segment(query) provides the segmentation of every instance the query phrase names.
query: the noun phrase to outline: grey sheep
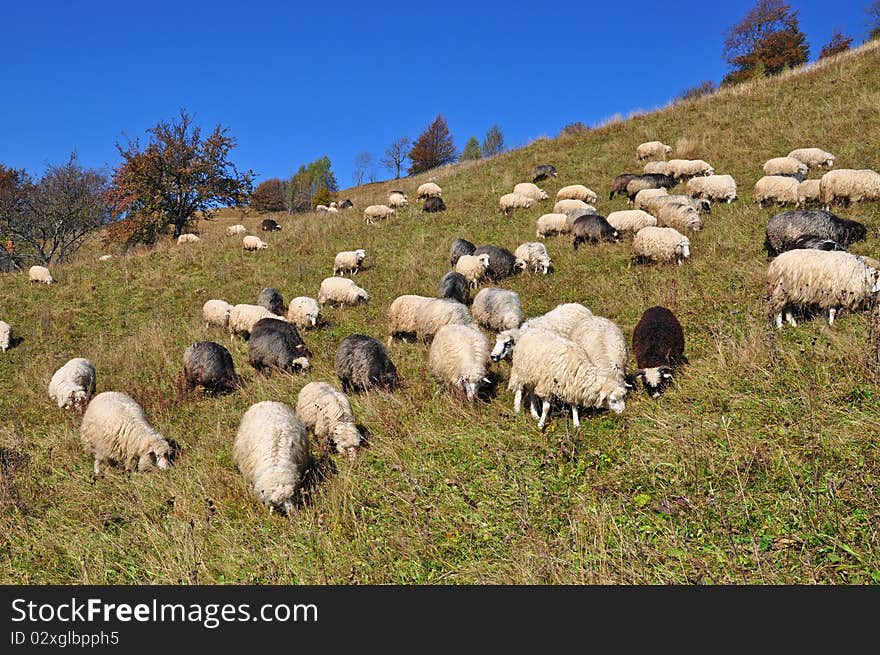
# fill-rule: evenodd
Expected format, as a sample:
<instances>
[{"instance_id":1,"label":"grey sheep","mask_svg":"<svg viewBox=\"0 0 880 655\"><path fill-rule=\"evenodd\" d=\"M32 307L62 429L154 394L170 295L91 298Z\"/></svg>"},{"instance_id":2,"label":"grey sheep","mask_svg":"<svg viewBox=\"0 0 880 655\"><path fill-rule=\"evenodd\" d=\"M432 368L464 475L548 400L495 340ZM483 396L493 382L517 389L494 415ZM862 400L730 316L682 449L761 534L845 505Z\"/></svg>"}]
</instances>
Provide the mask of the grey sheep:
<instances>
[{"instance_id":1,"label":"grey sheep","mask_svg":"<svg viewBox=\"0 0 880 655\"><path fill-rule=\"evenodd\" d=\"M351 334L339 344L335 359L335 369L344 391L365 391L375 388L393 389L399 386L399 377L395 366L389 355L385 345L375 338L361 334Z\"/></svg>"},{"instance_id":2,"label":"grey sheep","mask_svg":"<svg viewBox=\"0 0 880 655\"><path fill-rule=\"evenodd\" d=\"M263 289L259 295L257 305L262 307L277 315L282 316L286 313L286 309L282 294L275 288L268 287Z\"/></svg>"},{"instance_id":3,"label":"grey sheep","mask_svg":"<svg viewBox=\"0 0 880 655\"><path fill-rule=\"evenodd\" d=\"M465 276L456 271L448 271L440 281L437 298L449 298L466 305L470 303L470 284Z\"/></svg>"},{"instance_id":4,"label":"grey sheep","mask_svg":"<svg viewBox=\"0 0 880 655\"><path fill-rule=\"evenodd\" d=\"M811 236L831 240L845 247L866 237L867 229L865 225L856 221L839 217L831 212L819 209L811 210L798 209L778 213L771 218L766 227L765 248L769 256L773 257L785 251L792 249L795 242L802 237Z\"/></svg>"},{"instance_id":5,"label":"grey sheep","mask_svg":"<svg viewBox=\"0 0 880 655\"><path fill-rule=\"evenodd\" d=\"M476 248L476 245L465 239L457 238L452 244L450 251L450 266L454 268L459 258L463 255L473 255Z\"/></svg>"},{"instance_id":6,"label":"grey sheep","mask_svg":"<svg viewBox=\"0 0 880 655\"><path fill-rule=\"evenodd\" d=\"M617 229L612 226L604 217L597 214L589 214L576 218L572 224L573 242L573 246L576 251L581 243L597 243L601 241L609 241L618 242L620 239L620 235Z\"/></svg>"},{"instance_id":7,"label":"grey sheep","mask_svg":"<svg viewBox=\"0 0 880 655\"><path fill-rule=\"evenodd\" d=\"M272 318L262 318L254 325L248 343L248 355L250 364L258 371L268 373L268 369L278 369L285 372L292 373L303 371L309 369L309 363L307 359L311 354L302 339L295 325L285 320Z\"/></svg>"},{"instance_id":8,"label":"grey sheep","mask_svg":"<svg viewBox=\"0 0 880 655\"><path fill-rule=\"evenodd\" d=\"M224 346L210 341L201 341L192 344L185 349L183 357L183 371L186 388L189 392L200 386L213 395L234 390L240 383L239 377L236 373L231 355Z\"/></svg>"}]
</instances>

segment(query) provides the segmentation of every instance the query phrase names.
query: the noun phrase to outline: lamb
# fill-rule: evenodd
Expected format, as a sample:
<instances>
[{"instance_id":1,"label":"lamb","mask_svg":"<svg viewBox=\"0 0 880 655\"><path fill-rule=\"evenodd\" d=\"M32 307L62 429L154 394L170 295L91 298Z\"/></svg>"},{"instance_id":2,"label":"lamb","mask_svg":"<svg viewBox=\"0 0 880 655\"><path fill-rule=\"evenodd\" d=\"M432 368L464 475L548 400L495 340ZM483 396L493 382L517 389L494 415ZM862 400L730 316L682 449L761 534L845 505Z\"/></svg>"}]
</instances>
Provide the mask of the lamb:
<instances>
[{"instance_id":1,"label":"lamb","mask_svg":"<svg viewBox=\"0 0 880 655\"><path fill-rule=\"evenodd\" d=\"M443 382L453 386L461 386L468 401L473 401L481 384L489 382L486 376L490 346L488 340L478 328L472 325L448 324L438 330L431 344L429 354L429 366L432 373Z\"/></svg>"},{"instance_id":2,"label":"lamb","mask_svg":"<svg viewBox=\"0 0 880 655\"><path fill-rule=\"evenodd\" d=\"M247 230L245 226L240 224L231 225L226 228L226 236L236 236L246 234Z\"/></svg>"},{"instance_id":3,"label":"lamb","mask_svg":"<svg viewBox=\"0 0 880 655\"><path fill-rule=\"evenodd\" d=\"M384 344L372 337L361 334L351 334L339 344L335 359L335 369L344 391L365 391L375 388L393 389L399 386L399 376Z\"/></svg>"},{"instance_id":4,"label":"lamb","mask_svg":"<svg viewBox=\"0 0 880 655\"><path fill-rule=\"evenodd\" d=\"M357 426L349 400L345 395L327 382L313 381L305 385L298 394L295 412L306 429L312 431L324 451L334 446L338 453L347 455L352 459L364 440Z\"/></svg>"},{"instance_id":5,"label":"lamb","mask_svg":"<svg viewBox=\"0 0 880 655\"><path fill-rule=\"evenodd\" d=\"M643 173L648 174L657 174L672 175L672 168L669 162L663 161L648 161L643 168Z\"/></svg>"},{"instance_id":6,"label":"lamb","mask_svg":"<svg viewBox=\"0 0 880 655\"><path fill-rule=\"evenodd\" d=\"M40 265L34 265L29 268L29 281L32 282L44 283L49 285L55 282L48 268Z\"/></svg>"},{"instance_id":7,"label":"lamb","mask_svg":"<svg viewBox=\"0 0 880 655\"><path fill-rule=\"evenodd\" d=\"M262 220L261 227L262 231L278 231L282 229L282 226L274 220L269 218Z\"/></svg>"},{"instance_id":8,"label":"lamb","mask_svg":"<svg viewBox=\"0 0 880 655\"><path fill-rule=\"evenodd\" d=\"M388 197L388 201L387 205L392 208L400 208L408 206L408 199L406 194L400 191L392 191Z\"/></svg>"},{"instance_id":9,"label":"lamb","mask_svg":"<svg viewBox=\"0 0 880 655\"><path fill-rule=\"evenodd\" d=\"M834 155L819 148L812 147L800 148L792 150L787 156L798 160L810 168L820 167L831 168L833 167L835 159Z\"/></svg>"},{"instance_id":10,"label":"lamb","mask_svg":"<svg viewBox=\"0 0 880 655\"><path fill-rule=\"evenodd\" d=\"M80 428L80 438L86 454L94 456L94 474L99 476L103 463L120 464L127 471L147 471L154 466L161 470L167 470L171 464L172 447L168 440L151 425L143 409L133 398L122 392L106 391L93 397L84 413Z\"/></svg>"},{"instance_id":11,"label":"lamb","mask_svg":"<svg viewBox=\"0 0 880 655\"><path fill-rule=\"evenodd\" d=\"M266 318L272 318L277 319L279 317L264 307L258 305L242 304L235 304L230 310L227 328L231 337L239 336L244 339L248 338L255 324L260 320Z\"/></svg>"},{"instance_id":12,"label":"lamb","mask_svg":"<svg viewBox=\"0 0 880 655\"><path fill-rule=\"evenodd\" d=\"M797 206L804 209L807 205L818 205L820 202L820 184L821 180L817 179L810 179L799 183L797 195Z\"/></svg>"},{"instance_id":13,"label":"lamb","mask_svg":"<svg viewBox=\"0 0 880 655\"><path fill-rule=\"evenodd\" d=\"M210 341L199 341L188 346L184 352L183 359L183 375L187 391L191 391L200 386L212 395L233 390L240 385L240 379L235 370L231 354L224 346Z\"/></svg>"},{"instance_id":14,"label":"lamb","mask_svg":"<svg viewBox=\"0 0 880 655\"><path fill-rule=\"evenodd\" d=\"M193 243L201 241L201 238L194 234L190 233L186 233L178 236L177 241L178 244Z\"/></svg>"},{"instance_id":15,"label":"lamb","mask_svg":"<svg viewBox=\"0 0 880 655\"><path fill-rule=\"evenodd\" d=\"M528 182L523 182L521 183L517 183L514 188L513 193L521 195L530 198L534 201L540 201L548 198L548 194L543 190L539 188L536 184Z\"/></svg>"},{"instance_id":16,"label":"lamb","mask_svg":"<svg viewBox=\"0 0 880 655\"><path fill-rule=\"evenodd\" d=\"M458 237L452 244L450 251L450 266L454 268L459 258L463 255L472 255L477 247L474 244L467 240Z\"/></svg>"},{"instance_id":17,"label":"lamb","mask_svg":"<svg viewBox=\"0 0 880 655\"><path fill-rule=\"evenodd\" d=\"M388 310L389 328L388 345L405 335L413 334L419 341L426 343L431 340L439 328L448 324L456 324L473 325L474 320L466 305L453 300L434 298L416 295L402 295L393 300Z\"/></svg>"},{"instance_id":18,"label":"lamb","mask_svg":"<svg viewBox=\"0 0 880 655\"><path fill-rule=\"evenodd\" d=\"M658 262L667 262L674 261L681 265L690 255L690 243L688 238L673 228L667 227L648 226L643 228L636 233L633 242L633 249L637 257L644 260Z\"/></svg>"},{"instance_id":19,"label":"lamb","mask_svg":"<svg viewBox=\"0 0 880 655\"><path fill-rule=\"evenodd\" d=\"M316 326L320 318L321 307L317 300L313 298L305 296L299 296L291 300L288 307L287 316L287 320L300 329L306 329Z\"/></svg>"},{"instance_id":20,"label":"lamb","mask_svg":"<svg viewBox=\"0 0 880 655\"><path fill-rule=\"evenodd\" d=\"M268 247L268 244L260 239L259 237L252 235L248 235L243 238L243 249L250 251L255 251L269 248Z\"/></svg>"},{"instance_id":21,"label":"lamb","mask_svg":"<svg viewBox=\"0 0 880 655\"><path fill-rule=\"evenodd\" d=\"M311 354L302 339L296 327L291 323L285 320L277 318L264 318L256 322L253 326L248 344L248 354L249 362L258 372L268 374L272 368L285 372L290 373L305 372L309 367L308 358Z\"/></svg>"},{"instance_id":22,"label":"lamb","mask_svg":"<svg viewBox=\"0 0 880 655\"><path fill-rule=\"evenodd\" d=\"M336 254L333 265L333 275L336 276L348 273L357 274L360 266L366 255L365 249L357 249L352 251L342 251Z\"/></svg>"},{"instance_id":23,"label":"lamb","mask_svg":"<svg viewBox=\"0 0 880 655\"><path fill-rule=\"evenodd\" d=\"M88 404L89 400L94 394L96 386L96 368L87 358L73 358L55 371L48 386L48 396L57 403L58 407L64 409L70 407L80 411Z\"/></svg>"},{"instance_id":24,"label":"lamb","mask_svg":"<svg viewBox=\"0 0 880 655\"><path fill-rule=\"evenodd\" d=\"M449 271L443 277L440 282L437 298L448 298L466 305L470 303L470 285L467 279L461 273L454 271Z\"/></svg>"},{"instance_id":25,"label":"lamb","mask_svg":"<svg viewBox=\"0 0 880 655\"><path fill-rule=\"evenodd\" d=\"M475 295L471 308L471 313L477 324L489 330L498 332L518 328L523 322L524 318L519 294L513 291L494 287L488 287L481 290Z\"/></svg>"},{"instance_id":26,"label":"lamb","mask_svg":"<svg viewBox=\"0 0 880 655\"><path fill-rule=\"evenodd\" d=\"M536 328L548 329L567 337L573 334L580 324L590 320L593 316L592 312L582 304L576 303L563 303L542 315L528 319L517 329L504 330L496 335L496 343L490 355L492 361L496 362L511 358L517 340L520 334L527 329Z\"/></svg>"},{"instance_id":27,"label":"lamb","mask_svg":"<svg viewBox=\"0 0 880 655\"><path fill-rule=\"evenodd\" d=\"M220 299L210 299L203 304L202 311L202 315L205 322L205 328L213 327L221 327L224 331L228 329L230 314L232 309L232 305L225 301Z\"/></svg>"},{"instance_id":28,"label":"lamb","mask_svg":"<svg viewBox=\"0 0 880 655\"><path fill-rule=\"evenodd\" d=\"M285 305L282 294L275 288L268 287L261 290L258 299L257 305L263 307L276 315L281 316L285 315Z\"/></svg>"},{"instance_id":29,"label":"lamb","mask_svg":"<svg viewBox=\"0 0 880 655\"><path fill-rule=\"evenodd\" d=\"M0 352L6 352L11 347L13 338L12 333L12 328L10 324L4 321L0 320Z\"/></svg>"},{"instance_id":30,"label":"lamb","mask_svg":"<svg viewBox=\"0 0 880 655\"><path fill-rule=\"evenodd\" d=\"M820 179L819 193L820 201L826 210L833 204L841 204L848 205L852 202L880 200L880 173L867 169L856 170L852 169L837 169L825 173Z\"/></svg>"},{"instance_id":31,"label":"lamb","mask_svg":"<svg viewBox=\"0 0 880 655\"><path fill-rule=\"evenodd\" d=\"M499 203L499 211L506 216L509 216L514 209L521 208L531 208L535 201L532 198L513 193L509 193L501 196Z\"/></svg>"},{"instance_id":32,"label":"lamb","mask_svg":"<svg viewBox=\"0 0 880 655\"><path fill-rule=\"evenodd\" d=\"M714 175L714 169L710 164L703 160L670 159L667 163L670 171L668 174L678 180L700 176L705 176Z\"/></svg>"},{"instance_id":33,"label":"lamb","mask_svg":"<svg viewBox=\"0 0 880 655\"><path fill-rule=\"evenodd\" d=\"M581 243L597 243L603 241L611 241L616 242L620 240L619 232L612 226L608 222L604 217L597 214L588 214L577 218L572 222L573 246L576 251Z\"/></svg>"},{"instance_id":34,"label":"lamb","mask_svg":"<svg viewBox=\"0 0 880 655\"><path fill-rule=\"evenodd\" d=\"M644 174L633 177L626 185L626 195L631 202L635 200L635 195L640 191L644 189L655 188L664 188L668 189L677 185L678 181L674 178L668 175L658 174Z\"/></svg>"},{"instance_id":35,"label":"lamb","mask_svg":"<svg viewBox=\"0 0 880 655\"><path fill-rule=\"evenodd\" d=\"M596 208L581 200L575 199L564 199L556 202L552 213L558 214L559 213L565 214L572 220L583 215L596 213Z\"/></svg>"},{"instance_id":36,"label":"lamb","mask_svg":"<svg viewBox=\"0 0 880 655\"><path fill-rule=\"evenodd\" d=\"M442 189L435 183L431 182L427 182L420 185L417 190L417 198L421 200L431 197L440 197L442 194Z\"/></svg>"},{"instance_id":37,"label":"lamb","mask_svg":"<svg viewBox=\"0 0 880 655\"><path fill-rule=\"evenodd\" d=\"M481 280L485 277L489 266L489 254L482 254L480 255L462 255L458 260L455 266L455 271L463 275L468 282L471 288L476 288Z\"/></svg>"},{"instance_id":38,"label":"lamb","mask_svg":"<svg viewBox=\"0 0 880 655\"><path fill-rule=\"evenodd\" d=\"M632 210L624 210L612 212L606 217L607 222L615 229L619 232L637 232L643 227L657 225L657 219L647 212L640 209L634 209Z\"/></svg>"},{"instance_id":39,"label":"lamb","mask_svg":"<svg viewBox=\"0 0 880 655\"><path fill-rule=\"evenodd\" d=\"M426 198L423 204L422 212L434 213L447 210L447 208L442 198L438 196Z\"/></svg>"},{"instance_id":40,"label":"lamb","mask_svg":"<svg viewBox=\"0 0 880 655\"><path fill-rule=\"evenodd\" d=\"M666 156L672 153L672 147L664 144L659 141L650 141L639 145L636 150L637 158L641 161L652 159L666 159Z\"/></svg>"},{"instance_id":41,"label":"lamb","mask_svg":"<svg viewBox=\"0 0 880 655\"><path fill-rule=\"evenodd\" d=\"M635 209L645 210L647 209L646 204L649 200L657 197L669 195L667 189L660 187L662 188L641 189L643 190L638 191L634 198L634 205Z\"/></svg>"},{"instance_id":42,"label":"lamb","mask_svg":"<svg viewBox=\"0 0 880 655\"><path fill-rule=\"evenodd\" d=\"M611 200L617 194L625 195L627 184L633 179L638 177L642 174L634 173L625 173L615 177L611 182L609 200Z\"/></svg>"},{"instance_id":43,"label":"lamb","mask_svg":"<svg viewBox=\"0 0 880 655\"><path fill-rule=\"evenodd\" d=\"M290 515L294 507L294 499L302 485L305 474L311 463L309 436L305 427L288 405L275 401L262 401L250 406L242 417L233 445L233 460L249 487L253 496L272 512L276 509Z\"/></svg>"},{"instance_id":44,"label":"lamb","mask_svg":"<svg viewBox=\"0 0 880 655\"><path fill-rule=\"evenodd\" d=\"M566 213L549 213L541 216L536 222L536 238L542 238L556 234L570 233L573 220Z\"/></svg>"},{"instance_id":45,"label":"lamb","mask_svg":"<svg viewBox=\"0 0 880 655\"><path fill-rule=\"evenodd\" d=\"M796 309L814 307L828 311L828 324L833 325L836 313L841 309L856 311L875 298L880 288L880 271L860 257L847 252L805 249L782 252L770 263L767 273L767 287L771 311L774 315L777 328L782 329L783 312L788 323L795 328L797 324L792 314Z\"/></svg>"},{"instance_id":46,"label":"lamb","mask_svg":"<svg viewBox=\"0 0 880 655\"><path fill-rule=\"evenodd\" d=\"M679 321L672 311L663 306L653 306L644 311L633 331L632 346L638 368L635 378L640 379L646 391L654 398L658 398L674 377L675 370L688 361L684 354L685 341L683 329Z\"/></svg>"},{"instance_id":47,"label":"lamb","mask_svg":"<svg viewBox=\"0 0 880 655\"><path fill-rule=\"evenodd\" d=\"M596 193L584 185L575 184L566 186L558 190L556 196L557 200L570 199L577 199L591 204L595 204L599 201Z\"/></svg>"},{"instance_id":48,"label":"lamb","mask_svg":"<svg viewBox=\"0 0 880 655\"><path fill-rule=\"evenodd\" d=\"M769 203L773 202L779 205L790 204L797 204L799 184L798 180L792 177L786 176L763 176L756 183L754 189L754 200L763 208Z\"/></svg>"},{"instance_id":49,"label":"lamb","mask_svg":"<svg viewBox=\"0 0 880 655\"><path fill-rule=\"evenodd\" d=\"M540 242L526 242L519 245L514 252L515 257L525 262L525 265L528 270L546 275L551 271L552 267L551 259L544 244Z\"/></svg>"},{"instance_id":50,"label":"lamb","mask_svg":"<svg viewBox=\"0 0 880 655\"><path fill-rule=\"evenodd\" d=\"M356 285L352 280L342 277L330 277L323 280L320 286L317 300L322 305L328 303L336 305L352 305L369 301L370 297L369 293L364 289Z\"/></svg>"},{"instance_id":51,"label":"lamb","mask_svg":"<svg viewBox=\"0 0 880 655\"><path fill-rule=\"evenodd\" d=\"M729 175L719 175L711 174L704 177L695 177L689 180L686 185L686 190L687 194L693 197L713 201L731 203L737 199L737 187L735 179Z\"/></svg>"},{"instance_id":52,"label":"lamb","mask_svg":"<svg viewBox=\"0 0 880 655\"><path fill-rule=\"evenodd\" d=\"M497 281L503 278L511 276L524 270L526 265L525 261L519 258L513 253L505 248L489 244L477 247L474 252L475 257L486 253L489 257L489 263L486 275L490 280Z\"/></svg>"},{"instance_id":53,"label":"lamb","mask_svg":"<svg viewBox=\"0 0 880 655\"><path fill-rule=\"evenodd\" d=\"M366 224L374 224L376 220L381 220L392 217L396 214L396 210L394 208L383 205L370 205L364 209L363 216Z\"/></svg>"},{"instance_id":54,"label":"lamb","mask_svg":"<svg viewBox=\"0 0 880 655\"><path fill-rule=\"evenodd\" d=\"M548 178L549 177L557 177L557 171L554 165L550 164L541 164L535 166L532 170L532 182L534 183Z\"/></svg>"},{"instance_id":55,"label":"lamb","mask_svg":"<svg viewBox=\"0 0 880 655\"><path fill-rule=\"evenodd\" d=\"M786 174L800 176L799 181L805 179L808 173L809 169L807 165L795 158L791 157L776 157L768 160L764 163L762 169L765 175L773 175Z\"/></svg>"},{"instance_id":56,"label":"lamb","mask_svg":"<svg viewBox=\"0 0 880 655\"><path fill-rule=\"evenodd\" d=\"M770 258L792 249L794 242L805 236L812 236L833 241L845 247L866 237L867 229L865 225L856 221L845 219L825 210L791 210L776 214L771 218L766 227L765 248Z\"/></svg>"}]
</instances>

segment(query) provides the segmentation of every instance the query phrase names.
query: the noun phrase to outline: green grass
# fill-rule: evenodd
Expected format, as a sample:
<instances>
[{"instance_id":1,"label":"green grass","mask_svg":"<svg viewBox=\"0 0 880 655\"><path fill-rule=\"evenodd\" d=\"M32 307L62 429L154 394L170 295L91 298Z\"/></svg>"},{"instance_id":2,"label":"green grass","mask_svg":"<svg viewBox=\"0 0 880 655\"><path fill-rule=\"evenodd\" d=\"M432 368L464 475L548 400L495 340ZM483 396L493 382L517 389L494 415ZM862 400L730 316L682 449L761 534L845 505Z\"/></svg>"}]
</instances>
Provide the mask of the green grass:
<instances>
[{"instance_id":1,"label":"green grass","mask_svg":"<svg viewBox=\"0 0 880 655\"><path fill-rule=\"evenodd\" d=\"M880 140L880 49L876 44L828 64L614 123L580 136L541 140L487 161L448 167L425 175L347 190L357 207L336 217L280 215L283 232L259 233L260 216L230 211L195 226L204 240L184 246L168 243L97 264L98 248L92 245L75 264L54 267L55 286L30 285L25 274L0 277L0 314L24 341L0 357L0 445L4 450L0 495L0 583L414 583L859 584L880 582L878 483L880 479L880 398L877 332L880 321L872 312L842 316L832 329L819 319L777 332L768 322L764 285L763 229L775 209L759 209L750 198L764 160L813 144L835 153L838 168L878 168L876 145ZM692 259L682 266L634 266L629 241L573 250L566 236L546 240L556 271L549 276L520 275L501 284L519 292L527 315L537 315L561 302L578 301L618 323L628 337L643 310L656 303L672 307L684 325L690 364L675 387L656 402L640 392L629 397L624 414L586 417L576 433L565 416L555 417L542 435L529 415L513 416L505 363L492 368L503 379L492 401L470 405L430 378L424 346L398 342L390 350L405 383L400 392L351 396L357 418L371 433L370 445L352 461L333 456L322 459L306 503L288 519L269 514L253 500L230 458L239 417L255 402L274 398L294 406L299 389L311 379L337 382L332 368L336 348L343 337L357 331L385 340L387 307L401 293L435 294L454 237L513 248L534 238L535 219L552 208L552 199L502 218L496 202L539 163L555 163L560 177L540 184L553 197L560 186L582 182L599 193L601 214L625 207L625 199L606 200L612 176L641 169L634 156L638 143L657 138L676 147L675 156L701 158L738 180L740 200L713 208L703 231L692 235ZM261 288L274 285L284 296L315 295L338 250L365 247L368 267L355 278L373 296L367 306L326 310L330 326L304 335L314 355L309 375L259 377L247 364L246 344L203 326L200 305L211 297L254 303ZM96 480L78 439L78 419L53 406L45 389L54 370L75 355L90 358L98 368L98 390L123 390L139 400L158 430L181 445L181 456L169 472L129 475L115 470ZM228 346L246 387L219 399L178 394L183 349L203 338ZM449 211L425 216L415 206L373 226L364 225L360 210L402 187L414 201L417 185L436 176ZM839 212L869 225L868 238L852 250L878 256L880 209L875 202ZM270 243L269 250L246 254L224 227L239 220Z\"/></svg>"}]
</instances>

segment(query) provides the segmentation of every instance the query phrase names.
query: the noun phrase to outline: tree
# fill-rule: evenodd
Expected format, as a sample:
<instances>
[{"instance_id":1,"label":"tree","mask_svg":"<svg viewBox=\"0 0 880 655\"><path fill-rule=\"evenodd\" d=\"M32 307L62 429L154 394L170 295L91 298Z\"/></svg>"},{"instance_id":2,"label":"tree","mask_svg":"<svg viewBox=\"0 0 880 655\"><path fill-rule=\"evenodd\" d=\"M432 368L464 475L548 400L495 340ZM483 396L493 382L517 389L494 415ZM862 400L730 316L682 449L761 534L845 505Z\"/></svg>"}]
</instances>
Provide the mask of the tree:
<instances>
[{"instance_id":1,"label":"tree","mask_svg":"<svg viewBox=\"0 0 880 655\"><path fill-rule=\"evenodd\" d=\"M728 30L724 46L725 60L734 68L725 77L721 84L738 83L755 77L760 73L773 76L786 69L805 63L810 55L805 35L800 29L796 11L781 0L757 0L756 4L741 21Z\"/></svg>"},{"instance_id":2,"label":"tree","mask_svg":"<svg viewBox=\"0 0 880 655\"><path fill-rule=\"evenodd\" d=\"M400 179L400 172L404 161L407 157L407 150L410 145L410 139L404 136L397 139L386 149L385 156L380 162L385 168L394 173L396 179Z\"/></svg>"},{"instance_id":3,"label":"tree","mask_svg":"<svg viewBox=\"0 0 880 655\"><path fill-rule=\"evenodd\" d=\"M355 158L353 175L355 187L362 185L372 165L372 156L368 151L364 151L357 154Z\"/></svg>"},{"instance_id":4,"label":"tree","mask_svg":"<svg viewBox=\"0 0 880 655\"><path fill-rule=\"evenodd\" d=\"M273 178L261 182L256 188L251 195L250 204L252 208L259 212L272 212L281 211L285 209L284 190L284 184L279 178Z\"/></svg>"},{"instance_id":5,"label":"tree","mask_svg":"<svg viewBox=\"0 0 880 655\"><path fill-rule=\"evenodd\" d=\"M874 2L865 10L869 17L868 27L869 31L869 40L880 38L880 0L874 0Z\"/></svg>"},{"instance_id":6,"label":"tree","mask_svg":"<svg viewBox=\"0 0 880 655\"><path fill-rule=\"evenodd\" d=\"M422 133L415 142L408 156L411 161L408 173L413 174L420 173L456 161L457 155L453 140L448 127L446 119L439 113L434 120Z\"/></svg>"},{"instance_id":7,"label":"tree","mask_svg":"<svg viewBox=\"0 0 880 655\"><path fill-rule=\"evenodd\" d=\"M314 206L313 208L319 205L323 205L327 206L331 201L331 195L329 190L326 185L322 185L318 189L315 194L313 198L313 202Z\"/></svg>"},{"instance_id":8,"label":"tree","mask_svg":"<svg viewBox=\"0 0 880 655\"><path fill-rule=\"evenodd\" d=\"M479 142L475 136L473 136L467 141L461 156L461 160L476 160L480 159L482 155Z\"/></svg>"},{"instance_id":9,"label":"tree","mask_svg":"<svg viewBox=\"0 0 880 655\"><path fill-rule=\"evenodd\" d=\"M236 140L228 135L228 129L218 125L206 139L202 137L201 130L183 108L177 119L160 122L146 131L150 134L150 142L142 149L138 139L123 146L116 144L123 161L115 171L107 197L114 216L132 219L134 224L160 222L162 230L171 224L175 239L198 212L207 219L221 206L240 206L246 203L253 189L254 171L239 172L229 158L229 154L236 144Z\"/></svg>"},{"instance_id":10,"label":"tree","mask_svg":"<svg viewBox=\"0 0 880 655\"><path fill-rule=\"evenodd\" d=\"M712 93L717 90L717 87L713 81L709 80L705 80L697 85L682 92L675 98L675 101L684 101L701 97Z\"/></svg>"},{"instance_id":11,"label":"tree","mask_svg":"<svg viewBox=\"0 0 880 655\"><path fill-rule=\"evenodd\" d=\"M588 133L590 128L581 121L577 121L568 124L561 129L559 136L567 136L582 135Z\"/></svg>"},{"instance_id":12,"label":"tree","mask_svg":"<svg viewBox=\"0 0 880 655\"><path fill-rule=\"evenodd\" d=\"M489 128L483 141L481 149L484 157L491 157L501 153L505 150L503 135L499 126L496 124Z\"/></svg>"},{"instance_id":13,"label":"tree","mask_svg":"<svg viewBox=\"0 0 880 655\"><path fill-rule=\"evenodd\" d=\"M844 37L839 30L833 34L831 39L821 50L818 58L821 59L843 52L850 49L853 39L850 37Z\"/></svg>"},{"instance_id":14,"label":"tree","mask_svg":"<svg viewBox=\"0 0 880 655\"><path fill-rule=\"evenodd\" d=\"M301 166L288 182L286 188L285 199L289 213L311 211L315 204L314 199L319 190L323 185L329 194L335 194L338 190L338 184L334 174L331 169L331 160L326 156Z\"/></svg>"},{"instance_id":15,"label":"tree","mask_svg":"<svg viewBox=\"0 0 880 655\"><path fill-rule=\"evenodd\" d=\"M106 177L99 170L82 168L77 162L77 155L73 153L66 164L49 166L40 181L34 184L23 170L17 171L0 166L0 232L12 241L12 250L17 258L25 257L47 266L54 261L67 262L82 246L87 236L106 223L110 216L104 199L107 183Z\"/></svg>"}]
</instances>

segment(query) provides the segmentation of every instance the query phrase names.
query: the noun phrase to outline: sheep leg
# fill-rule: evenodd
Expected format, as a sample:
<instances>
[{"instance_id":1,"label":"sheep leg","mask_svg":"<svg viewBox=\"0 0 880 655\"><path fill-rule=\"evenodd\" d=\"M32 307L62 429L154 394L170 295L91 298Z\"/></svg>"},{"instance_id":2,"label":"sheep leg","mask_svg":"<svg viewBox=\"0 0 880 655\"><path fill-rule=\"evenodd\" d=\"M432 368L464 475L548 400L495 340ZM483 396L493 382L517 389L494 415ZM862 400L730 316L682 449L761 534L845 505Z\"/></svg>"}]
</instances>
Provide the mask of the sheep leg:
<instances>
[{"instance_id":1,"label":"sheep leg","mask_svg":"<svg viewBox=\"0 0 880 655\"><path fill-rule=\"evenodd\" d=\"M94 461L93 470L95 476L101 475L100 474L100 463L97 457Z\"/></svg>"},{"instance_id":2,"label":"sheep leg","mask_svg":"<svg viewBox=\"0 0 880 655\"><path fill-rule=\"evenodd\" d=\"M793 316L793 313L791 309L787 309L785 313L785 317L787 322L793 327L797 327L797 324Z\"/></svg>"},{"instance_id":3,"label":"sheep leg","mask_svg":"<svg viewBox=\"0 0 880 655\"><path fill-rule=\"evenodd\" d=\"M550 405L550 400L543 400L542 411L540 418L538 422L538 427L543 430L549 413Z\"/></svg>"},{"instance_id":4,"label":"sheep leg","mask_svg":"<svg viewBox=\"0 0 880 655\"><path fill-rule=\"evenodd\" d=\"M778 329L782 329L783 325L782 312L780 312L775 315L775 322L776 326Z\"/></svg>"},{"instance_id":5,"label":"sheep leg","mask_svg":"<svg viewBox=\"0 0 880 655\"><path fill-rule=\"evenodd\" d=\"M530 398L530 412L534 418L538 419L540 416L538 409L538 400L539 400L537 396L531 393Z\"/></svg>"},{"instance_id":6,"label":"sheep leg","mask_svg":"<svg viewBox=\"0 0 880 655\"><path fill-rule=\"evenodd\" d=\"M829 316L828 321L830 326L834 324L834 321L837 310L834 308L829 308Z\"/></svg>"},{"instance_id":7,"label":"sheep leg","mask_svg":"<svg viewBox=\"0 0 880 655\"><path fill-rule=\"evenodd\" d=\"M571 406L572 415L572 419L573 425L575 429L579 428L579 418L578 409L576 405Z\"/></svg>"},{"instance_id":8,"label":"sheep leg","mask_svg":"<svg viewBox=\"0 0 880 655\"><path fill-rule=\"evenodd\" d=\"M522 396L523 392L522 387L518 387L515 393L514 400L514 413L519 414L521 407Z\"/></svg>"}]
</instances>

